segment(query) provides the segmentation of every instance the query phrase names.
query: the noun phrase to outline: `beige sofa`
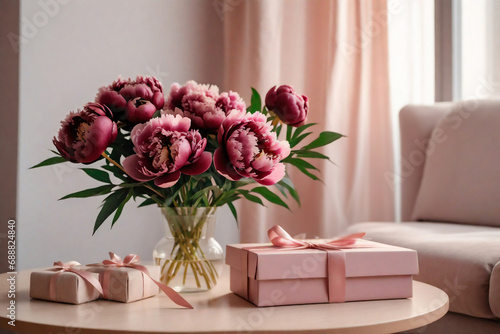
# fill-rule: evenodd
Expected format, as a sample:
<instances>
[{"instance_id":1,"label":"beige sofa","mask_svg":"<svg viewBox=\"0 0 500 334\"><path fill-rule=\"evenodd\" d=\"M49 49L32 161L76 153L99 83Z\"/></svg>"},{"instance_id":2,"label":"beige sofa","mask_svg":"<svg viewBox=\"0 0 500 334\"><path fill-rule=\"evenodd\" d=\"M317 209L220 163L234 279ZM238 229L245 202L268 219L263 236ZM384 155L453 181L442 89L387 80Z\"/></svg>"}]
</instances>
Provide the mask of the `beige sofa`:
<instances>
[{"instance_id":1,"label":"beige sofa","mask_svg":"<svg viewBox=\"0 0 500 334\"><path fill-rule=\"evenodd\" d=\"M402 223L367 222L352 225L347 232L365 231L369 239L390 244L411 248L418 251L420 272L415 279L438 287L446 291L450 299L450 312L436 323L410 332L419 333L500 333L500 100L441 103L430 106L408 105L400 111L401 147L401 171L399 178L401 185Z\"/></svg>"}]
</instances>

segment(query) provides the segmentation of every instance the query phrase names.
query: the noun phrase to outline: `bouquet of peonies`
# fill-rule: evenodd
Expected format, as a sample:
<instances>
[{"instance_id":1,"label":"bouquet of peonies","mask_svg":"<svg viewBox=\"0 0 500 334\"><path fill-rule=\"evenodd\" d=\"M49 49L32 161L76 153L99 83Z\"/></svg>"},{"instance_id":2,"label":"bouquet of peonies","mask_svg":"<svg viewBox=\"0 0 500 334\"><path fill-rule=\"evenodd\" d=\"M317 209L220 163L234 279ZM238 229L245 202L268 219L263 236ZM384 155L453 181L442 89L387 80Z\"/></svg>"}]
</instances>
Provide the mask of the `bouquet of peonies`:
<instances>
[{"instance_id":1,"label":"bouquet of peonies","mask_svg":"<svg viewBox=\"0 0 500 334\"><path fill-rule=\"evenodd\" d=\"M45 166L68 161L96 166L80 168L89 176L104 184L99 186L67 195L63 199L106 195L94 225L93 233L113 214L111 226L118 220L125 205L131 199L143 199L139 207L156 204L162 209L174 240L169 251L164 251L161 240L154 251L156 263L161 265L161 280L167 284L176 284L173 280L179 272L183 272L180 290L186 287L186 277L192 276L195 283L191 291L214 287L218 276L216 261L208 256L215 253L203 249L202 235L204 227L217 207L227 204L237 221L237 213L233 202L241 198L264 205L263 200L288 208L284 198L291 197L300 205L298 194L286 172L286 165L293 166L314 180L318 180L317 169L308 159L330 159L316 149L339 139L343 135L333 132L321 132L315 139L309 138L314 133L306 131L315 124L306 124L308 109L308 97L298 94L289 86L274 87L267 93L264 107L257 91L252 89L251 105L247 106L237 92L220 92L216 86L198 84L192 80L181 86L175 82L165 99L162 86L156 78L139 76L134 80L120 78L108 86L100 88L95 100L76 112L71 112L62 123L61 129L53 141L57 151L51 151L57 155L33 167ZM307 145L299 145L307 139ZM278 192L269 189L273 185Z\"/></svg>"},{"instance_id":2,"label":"bouquet of peonies","mask_svg":"<svg viewBox=\"0 0 500 334\"><path fill-rule=\"evenodd\" d=\"M63 199L107 195L94 225L94 233L113 212L112 225L118 220L124 206L131 198L144 200L138 207L155 204L161 207L216 207L227 204L237 220L237 215L233 202L243 198L263 205L262 197L272 203L288 208L283 198L268 188L273 185L286 199L290 196L300 204L298 195L286 172L286 165L292 165L315 181L319 178L313 173L318 169L305 159L330 159L315 149L333 142L343 136L334 132L322 132L305 146L297 147L313 133L305 131L314 123L307 124L308 97L296 94L291 86L274 87L266 94L264 107L257 91L252 89L251 105L247 107L238 93L230 91L220 93L217 86L199 84L189 80L185 85L173 84L166 98L161 84L156 78L139 76L134 80L120 78L108 86L100 88L95 100L76 112L71 112L62 122L61 129L53 141L58 152L52 151L58 156L47 159L32 168L69 161L75 163L101 165L96 168L81 168L86 173L104 185L66 195ZM111 173L119 182L110 180ZM281 133L286 140L278 139ZM247 186L256 183L260 186Z\"/></svg>"}]
</instances>

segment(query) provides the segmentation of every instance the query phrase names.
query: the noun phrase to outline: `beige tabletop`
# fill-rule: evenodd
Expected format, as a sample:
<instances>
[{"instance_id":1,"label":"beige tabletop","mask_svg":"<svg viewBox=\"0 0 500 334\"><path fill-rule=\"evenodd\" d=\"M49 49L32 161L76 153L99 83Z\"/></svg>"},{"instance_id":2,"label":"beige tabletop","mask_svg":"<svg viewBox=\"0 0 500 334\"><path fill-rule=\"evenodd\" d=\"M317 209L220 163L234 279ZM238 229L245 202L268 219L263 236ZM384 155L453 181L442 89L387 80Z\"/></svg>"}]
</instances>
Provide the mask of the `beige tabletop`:
<instances>
[{"instance_id":1,"label":"beige tabletop","mask_svg":"<svg viewBox=\"0 0 500 334\"><path fill-rule=\"evenodd\" d=\"M7 294L8 287L6 274L0 275L0 327L24 333L186 333L194 332L203 333L257 332L262 333L374 333L392 333L424 326L442 317L448 311L448 297L443 291L429 285L415 281L413 287L413 298L407 299L339 303L335 304L315 304L259 308L239 297L229 291L228 267L225 267L220 282L215 288L208 292L182 295L194 306L194 310L179 308L163 295L127 304L116 302L100 300L79 305L72 305L29 299L29 275L31 271L22 271L17 274L16 299L16 328L7 325L6 308L9 302Z\"/></svg>"}]
</instances>

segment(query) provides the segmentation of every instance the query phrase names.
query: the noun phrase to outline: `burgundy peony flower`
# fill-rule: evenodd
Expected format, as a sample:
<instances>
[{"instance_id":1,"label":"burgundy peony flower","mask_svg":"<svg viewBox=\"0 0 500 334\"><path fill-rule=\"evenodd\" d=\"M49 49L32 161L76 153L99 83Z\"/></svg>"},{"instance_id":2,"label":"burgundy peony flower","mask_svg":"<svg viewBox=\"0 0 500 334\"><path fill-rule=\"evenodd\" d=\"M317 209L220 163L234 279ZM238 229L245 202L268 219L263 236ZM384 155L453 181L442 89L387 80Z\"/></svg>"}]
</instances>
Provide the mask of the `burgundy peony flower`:
<instances>
[{"instance_id":1,"label":"burgundy peony flower","mask_svg":"<svg viewBox=\"0 0 500 334\"><path fill-rule=\"evenodd\" d=\"M178 114L191 119L193 127L199 129L217 130L230 112L235 109L244 112L246 107L243 101L237 93L233 92L219 94L218 87L213 85L206 85L198 84L194 81L188 81L184 86L180 86L177 82L173 84L169 95L167 99L166 107L169 113Z\"/></svg>"},{"instance_id":2,"label":"burgundy peony flower","mask_svg":"<svg viewBox=\"0 0 500 334\"><path fill-rule=\"evenodd\" d=\"M229 179L234 181L246 177L252 178L259 183L265 185L272 185L281 180L285 174L285 166L280 161L287 157L290 153L290 147L288 142L278 140L269 123L266 123L266 116L258 112L251 114L250 113L244 114L234 111L224 121L221 129L218 134L218 140L220 147L215 150L214 157L214 164L219 173Z\"/></svg>"},{"instance_id":3,"label":"burgundy peony flower","mask_svg":"<svg viewBox=\"0 0 500 334\"><path fill-rule=\"evenodd\" d=\"M175 184L183 173L189 175L196 175L205 172L210 166L213 156L208 152L204 152L207 141L197 130L190 130L191 121L178 115L162 115L161 117L152 119L146 123L137 125L132 129L131 138L136 154L128 157L123 161L123 166L128 175L139 181L146 181L153 180L157 186L166 188Z\"/></svg>"},{"instance_id":4,"label":"burgundy peony flower","mask_svg":"<svg viewBox=\"0 0 500 334\"><path fill-rule=\"evenodd\" d=\"M100 88L96 98L96 102L108 106L112 111L115 117L123 117L129 122L134 124L139 123L146 122L151 119L156 110L160 110L164 104L164 97L162 85L155 77L146 77L138 76L134 82L130 79L124 80L120 78L108 86Z\"/></svg>"},{"instance_id":5,"label":"burgundy peony flower","mask_svg":"<svg viewBox=\"0 0 500 334\"><path fill-rule=\"evenodd\" d=\"M265 98L265 102L267 109L275 113L283 123L296 127L304 125L307 117L308 109L308 98L304 95L298 95L290 85L283 85L276 89L276 86L270 89Z\"/></svg>"},{"instance_id":6,"label":"burgundy peony flower","mask_svg":"<svg viewBox=\"0 0 500 334\"><path fill-rule=\"evenodd\" d=\"M54 137L53 142L60 154L66 159L72 162L85 163L91 163L97 160L105 150L115 139L117 135L117 125L111 119L111 112L106 106L95 103L88 103L81 111L71 112L61 123L62 125L57 137Z\"/></svg>"}]
</instances>

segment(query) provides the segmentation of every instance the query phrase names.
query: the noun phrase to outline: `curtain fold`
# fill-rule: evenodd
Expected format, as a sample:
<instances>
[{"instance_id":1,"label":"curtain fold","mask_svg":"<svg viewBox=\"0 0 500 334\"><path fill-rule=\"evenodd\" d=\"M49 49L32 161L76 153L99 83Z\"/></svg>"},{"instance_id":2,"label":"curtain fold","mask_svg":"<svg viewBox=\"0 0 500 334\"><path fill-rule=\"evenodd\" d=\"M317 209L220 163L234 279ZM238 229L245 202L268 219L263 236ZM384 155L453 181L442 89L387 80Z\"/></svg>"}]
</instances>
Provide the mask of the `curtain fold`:
<instances>
[{"instance_id":1,"label":"curtain fold","mask_svg":"<svg viewBox=\"0 0 500 334\"><path fill-rule=\"evenodd\" d=\"M319 123L314 129L318 132L325 130L339 132L348 136L323 149L335 164L325 161L312 161L322 172L320 176L324 183L314 181L290 167L288 171L301 197L301 207L291 204L291 211L270 204L265 208L240 200L239 207L240 238L242 242L265 242L267 229L278 223L293 234L306 233L307 237L333 237L351 223L370 220L394 220L394 201L393 188L383 176L393 172L393 163L388 79L387 6L386 0L284 0L280 1L250 0L226 10L224 20L224 89L239 91L247 102L250 97L250 87L255 87L263 96L273 85L290 84L300 93L305 94L310 98L308 122Z\"/></svg>"}]
</instances>

